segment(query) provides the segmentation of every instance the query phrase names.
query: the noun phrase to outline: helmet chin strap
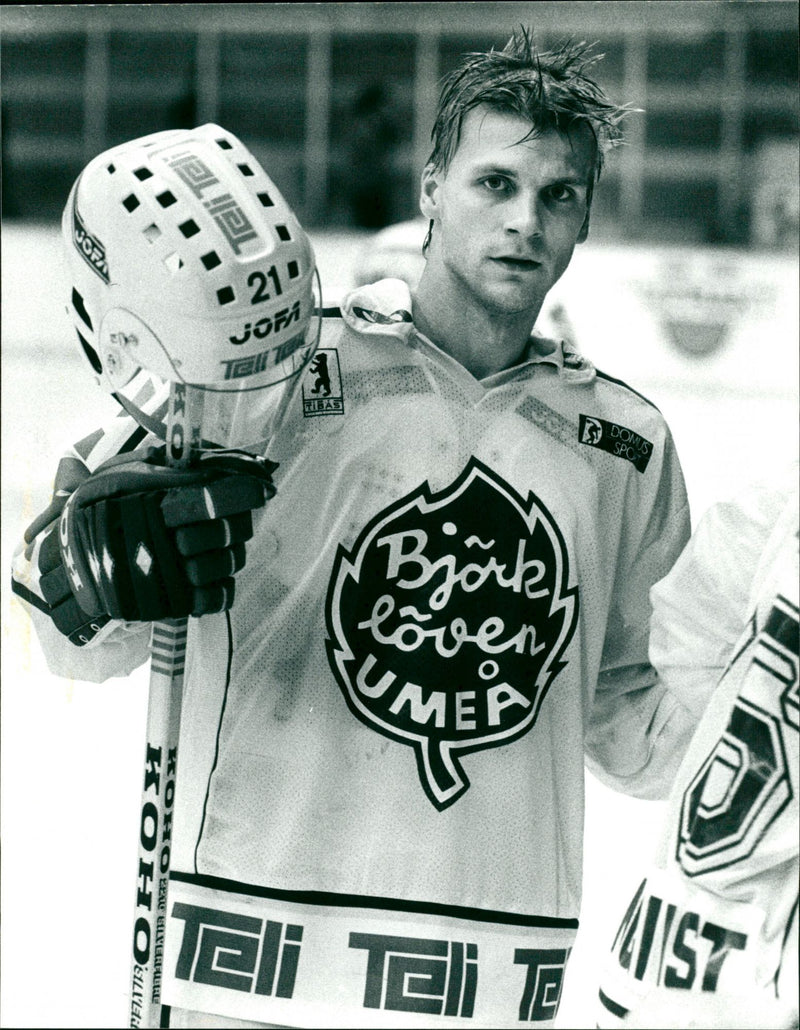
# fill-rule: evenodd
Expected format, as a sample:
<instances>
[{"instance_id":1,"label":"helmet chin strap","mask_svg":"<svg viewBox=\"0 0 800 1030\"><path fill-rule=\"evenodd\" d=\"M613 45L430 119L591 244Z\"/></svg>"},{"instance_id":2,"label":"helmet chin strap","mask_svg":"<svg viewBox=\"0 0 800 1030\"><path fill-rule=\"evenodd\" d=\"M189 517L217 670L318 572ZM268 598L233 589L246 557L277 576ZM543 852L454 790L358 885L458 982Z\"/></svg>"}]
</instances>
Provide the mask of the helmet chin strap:
<instances>
[{"instance_id":1,"label":"helmet chin strap","mask_svg":"<svg viewBox=\"0 0 800 1030\"><path fill-rule=\"evenodd\" d=\"M140 426L166 444L167 437L166 424L154 417L148 414L121 393L112 391L111 395L120 405ZM204 450L224 450L217 444L203 439L201 443ZM229 448L235 452L238 448Z\"/></svg>"},{"instance_id":2,"label":"helmet chin strap","mask_svg":"<svg viewBox=\"0 0 800 1030\"><path fill-rule=\"evenodd\" d=\"M140 426L164 442L166 442L166 424L150 415L149 415L122 394L113 391L111 395L130 416L134 418Z\"/></svg>"}]
</instances>

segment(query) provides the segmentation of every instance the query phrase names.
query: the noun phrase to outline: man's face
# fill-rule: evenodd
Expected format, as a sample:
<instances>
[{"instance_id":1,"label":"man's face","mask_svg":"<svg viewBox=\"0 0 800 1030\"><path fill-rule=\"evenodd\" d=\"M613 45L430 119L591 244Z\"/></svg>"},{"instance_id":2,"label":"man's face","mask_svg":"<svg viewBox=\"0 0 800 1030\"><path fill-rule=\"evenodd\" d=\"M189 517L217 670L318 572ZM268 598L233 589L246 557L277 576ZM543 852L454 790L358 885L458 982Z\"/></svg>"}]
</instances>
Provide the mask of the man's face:
<instances>
[{"instance_id":1,"label":"man's face","mask_svg":"<svg viewBox=\"0 0 800 1030\"><path fill-rule=\"evenodd\" d=\"M564 135L553 129L525 141L532 126L527 119L484 106L471 110L464 119L459 145L446 172L426 168L422 180L421 211L435 223L428 255L428 270L446 298L474 299L487 310L510 314L532 311L535 318L546 295L568 266L575 244L584 240L588 231L589 191L595 160L595 141L587 127Z\"/></svg>"}]
</instances>

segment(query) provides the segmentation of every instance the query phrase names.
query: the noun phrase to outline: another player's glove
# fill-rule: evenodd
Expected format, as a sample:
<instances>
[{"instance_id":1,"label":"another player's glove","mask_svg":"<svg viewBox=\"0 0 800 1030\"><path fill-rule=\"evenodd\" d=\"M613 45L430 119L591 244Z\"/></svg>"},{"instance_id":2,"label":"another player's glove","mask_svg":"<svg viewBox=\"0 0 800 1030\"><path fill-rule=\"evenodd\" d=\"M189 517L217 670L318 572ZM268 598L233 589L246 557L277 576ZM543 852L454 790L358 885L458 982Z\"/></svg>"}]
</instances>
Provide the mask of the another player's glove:
<instances>
[{"instance_id":1,"label":"another player's glove","mask_svg":"<svg viewBox=\"0 0 800 1030\"><path fill-rule=\"evenodd\" d=\"M234 599L234 576L245 564L245 543L253 534L252 513L276 493L271 476L275 463L238 452L204 453L188 470L164 465L164 447L107 462L80 485L70 497L59 520L59 544L67 581L81 610L96 619L103 616L129 621L145 621L201 615L228 610ZM59 599L48 597L48 583L41 583L47 601L53 605ZM55 581L49 589L59 591Z\"/></svg>"}]
</instances>

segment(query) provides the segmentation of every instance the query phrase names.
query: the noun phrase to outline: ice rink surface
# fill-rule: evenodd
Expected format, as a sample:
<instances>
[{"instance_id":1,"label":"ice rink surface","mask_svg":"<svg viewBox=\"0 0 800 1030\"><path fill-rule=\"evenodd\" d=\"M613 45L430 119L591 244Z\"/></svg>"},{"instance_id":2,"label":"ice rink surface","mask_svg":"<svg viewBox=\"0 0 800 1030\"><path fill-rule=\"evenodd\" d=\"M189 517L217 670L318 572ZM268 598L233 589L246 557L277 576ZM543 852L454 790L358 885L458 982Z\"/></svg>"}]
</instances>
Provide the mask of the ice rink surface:
<instances>
[{"instance_id":1,"label":"ice rink surface","mask_svg":"<svg viewBox=\"0 0 800 1030\"><path fill-rule=\"evenodd\" d=\"M56 231L5 224L2 239L2 921L2 1027L89 1027L126 1026L130 944L148 670L101 685L57 679L49 673L20 605L9 595L9 572L13 549L26 524L47 505L59 451L115 414L115 404L94 386L78 358L60 296L62 276ZM674 375L622 310L613 291L569 293L564 279L564 293L576 321L613 330L599 333L599 354L588 332L581 347L606 373L629 382L658 404L671 426L686 474L694 523L712 502L734 492L747 480L771 475L797 455L797 342L796 301L787 319L756 311L747 341L735 350L737 367L685 362ZM662 806L614 795L588 777L585 898L580 931L563 992L559 1026L592 1027L599 962L655 842ZM325 293L336 294L349 285L353 266L368 238L342 234L314 236ZM797 275L787 264L787 283Z\"/></svg>"}]
</instances>

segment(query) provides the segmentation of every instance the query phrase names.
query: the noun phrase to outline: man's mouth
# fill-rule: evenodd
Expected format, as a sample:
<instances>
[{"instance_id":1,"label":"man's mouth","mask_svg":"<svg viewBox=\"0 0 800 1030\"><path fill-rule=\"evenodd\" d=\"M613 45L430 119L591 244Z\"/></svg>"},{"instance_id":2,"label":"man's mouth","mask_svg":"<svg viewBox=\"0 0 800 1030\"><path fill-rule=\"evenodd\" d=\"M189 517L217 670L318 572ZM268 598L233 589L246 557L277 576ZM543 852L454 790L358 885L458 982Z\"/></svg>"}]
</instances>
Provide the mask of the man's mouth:
<instances>
[{"instance_id":1,"label":"man's mouth","mask_svg":"<svg viewBox=\"0 0 800 1030\"><path fill-rule=\"evenodd\" d=\"M510 269L522 271L530 271L540 267L541 263L532 259L516 256L499 256L492 259Z\"/></svg>"}]
</instances>

